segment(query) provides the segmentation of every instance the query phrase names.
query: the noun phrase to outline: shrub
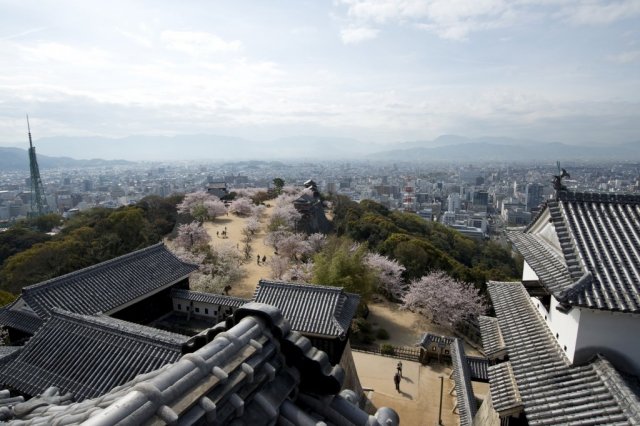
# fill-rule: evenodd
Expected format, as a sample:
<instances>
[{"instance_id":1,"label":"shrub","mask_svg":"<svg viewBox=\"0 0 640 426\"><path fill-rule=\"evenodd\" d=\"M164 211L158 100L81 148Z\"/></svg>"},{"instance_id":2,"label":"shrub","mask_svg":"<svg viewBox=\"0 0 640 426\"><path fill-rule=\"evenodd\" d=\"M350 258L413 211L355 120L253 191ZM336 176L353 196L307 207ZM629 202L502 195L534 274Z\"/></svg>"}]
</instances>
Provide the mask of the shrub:
<instances>
[{"instance_id":1,"label":"shrub","mask_svg":"<svg viewBox=\"0 0 640 426\"><path fill-rule=\"evenodd\" d=\"M386 355L393 355L395 354L395 350L393 346L389 344L382 344L380 348L381 354Z\"/></svg>"},{"instance_id":2,"label":"shrub","mask_svg":"<svg viewBox=\"0 0 640 426\"><path fill-rule=\"evenodd\" d=\"M383 328L381 328L377 330L376 334L376 338L382 340L386 340L390 338L389 334L387 330Z\"/></svg>"}]
</instances>

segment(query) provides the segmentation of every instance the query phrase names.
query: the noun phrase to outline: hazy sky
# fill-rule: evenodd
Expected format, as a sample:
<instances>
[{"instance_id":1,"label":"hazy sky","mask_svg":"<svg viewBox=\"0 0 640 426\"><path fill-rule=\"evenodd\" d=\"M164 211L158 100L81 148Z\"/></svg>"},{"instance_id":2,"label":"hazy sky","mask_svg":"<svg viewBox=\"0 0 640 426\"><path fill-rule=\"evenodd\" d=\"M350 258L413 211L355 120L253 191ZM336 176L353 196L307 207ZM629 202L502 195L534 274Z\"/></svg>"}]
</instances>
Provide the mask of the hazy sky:
<instances>
[{"instance_id":1,"label":"hazy sky","mask_svg":"<svg viewBox=\"0 0 640 426\"><path fill-rule=\"evenodd\" d=\"M570 143L614 143L640 140L640 0L496 0L170 1L0 1L0 147L25 143L25 113L30 113L34 138L52 136L209 133L264 139L298 135L353 137L365 141L387 142L430 139L446 133L470 136L509 136Z\"/></svg>"}]
</instances>

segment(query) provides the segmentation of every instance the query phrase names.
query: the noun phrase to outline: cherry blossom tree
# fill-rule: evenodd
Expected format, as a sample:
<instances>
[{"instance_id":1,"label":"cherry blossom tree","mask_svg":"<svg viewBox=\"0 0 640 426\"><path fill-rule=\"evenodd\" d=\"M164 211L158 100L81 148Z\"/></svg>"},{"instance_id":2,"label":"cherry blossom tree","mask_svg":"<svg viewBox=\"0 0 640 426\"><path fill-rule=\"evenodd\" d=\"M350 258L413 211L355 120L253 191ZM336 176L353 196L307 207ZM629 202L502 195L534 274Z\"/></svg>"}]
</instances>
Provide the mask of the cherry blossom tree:
<instances>
[{"instance_id":1,"label":"cherry blossom tree","mask_svg":"<svg viewBox=\"0 0 640 426\"><path fill-rule=\"evenodd\" d=\"M376 272L378 280L378 290L383 294L396 300L400 300L405 292L405 285L402 278L402 274L406 268L398 262L387 257L376 253L369 253L365 258L365 263Z\"/></svg>"},{"instance_id":2,"label":"cherry blossom tree","mask_svg":"<svg viewBox=\"0 0 640 426\"><path fill-rule=\"evenodd\" d=\"M260 230L261 226L261 225L258 219L254 216L253 216L248 219L245 223L244 229L246 229L249 233L249 234L253 235Z\"/></svg>"},{"instance_id":3,"label":"cherry blossom tree","mask_svg":"<svg viewBox=\"0 0 640 426\"><path fill-rule=\"evenodd\" d=\"M289 260L283 257L279 256L271 256L267 262L271 270L271 278L279 280L283 278L283 276L289 267Z\"/></svg>"},{"instance_id":4,"label":"cherry blossom tree","mask_svg":"<svg viewBox=\"0 0 640 426\"><path fill-rule=\"evenodd\" d=\"M245 197L234 199L228 209L233 213L239 216L251 216L253 209L253 204L250 199Z\"/></svg>"},{"instance_id":5,"label":"cherry blossom tree","mask_svg":"<svg viewBox=\"0 0 640 426\"><path fill-rule=\"evenodd\" d=\"M179 213L188 213L199 221L202 222L216 217L226 213L226 208L222 202L216 197L204 191L197 191L197 192L186 194L182 202L178 204L177 208Z\"/></svg>"},{"instance_id":6,"label":"cherry blossom tree","mask_svg":"<svg viewBox=\"0 0 640 426\"><path fill-rule=\"evenodd\" d=\"M273 230L281 227L285 227L291 229L295 228L296 223L303 217L296 209L293 204L284 204L286 205L277 206L273 209L268 227L268 228Z\"/></svg>"},{"instance_id":7,"label":"cherry blossom tree","mask_svg":"<svg viewBox=\"0 0 640 426\"><path fill-rule=\"evenodd\" d=\"M436 324L442 325L453 329L456 324L468 316L476 316L485 314L487 307L485 302L473 285L453 279L440 270L429 274L411 282L408 290L403 298L403 307L420 312L427 316Z\"/></svg>"},{"instance_id":8,"label":"cherry blossom tree","mask_svg":"<svg viewBox=\"0 0 640 426\"><path fill-rule=\"evenodd\" d=\"M319 233L315 233L308 236L307 241L309 245L312 254L319 253L322 249L326 243L326 235Z\"/></svg>"},{"instance_id":9,"label":"cherry blossom tree","mask_svg":"<svg viewBox=\"0 0 640 426\"><path fill-rule=\"evenodd\" d=\"M208 244L209 236L205 229L203 228L201 223L195 221L190 223L179 225L178 230L178 234L174 242L179 246L188 250L191 250L195 247Z\"/></svg>"},{"instance_id":10,"label":"cherry blossom tree","mask_svg":"<svg viewBox=\"0 0 640 426\"><path fill-rule=\"evenodd\" d=\"M283 257L291 259L298 259L310 254L311 250L304 234L298 233L289 233L289 234L280 239L276 245L277 252Z\"/></svg>"},{"instance_id":11,"label":"cherry blossom tree","mask_svg":"<svg viewBox=\"0 0 640 426\"><path fill-rule=\"evenodd\" d=\"M292 281L304 283L310 283L313 277L313 262L307 260L307 262L291 264L287 270L282 274L282 279L286 281Z\"/></svg>"},{"instance_id":12,"label":"cherry blossom tree","mask_svg":"<svg viewBox=\"0 0 640 426\"><path fill-rule=\"evenodd\" d=\"M264 240L266 245L270 246L277 252L280 241L293 234L284 227L280 227L279 229L273 230L266 235Z\"/></svg>"}]
</instances>

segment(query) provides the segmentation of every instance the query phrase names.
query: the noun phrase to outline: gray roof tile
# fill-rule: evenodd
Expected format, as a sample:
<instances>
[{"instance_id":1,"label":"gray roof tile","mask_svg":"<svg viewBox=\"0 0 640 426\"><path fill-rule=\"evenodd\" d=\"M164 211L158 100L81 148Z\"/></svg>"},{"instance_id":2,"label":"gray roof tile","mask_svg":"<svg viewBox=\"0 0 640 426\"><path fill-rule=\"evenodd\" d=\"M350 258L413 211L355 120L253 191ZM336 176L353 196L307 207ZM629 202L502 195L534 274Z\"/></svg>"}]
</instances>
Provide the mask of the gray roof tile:
<instances>
[{"instance_id":1,"label":"gray roof tile","mask_svg":"<svg viewBox=\"0 0 640 426\"><path fill-rule=\"evenodd\" d=\"M546 206L559 238L564 258L562 262L565 269L559 270L556 261L547 257L536 244L542 242L530 239L532 225L525 231L524 238L510 236L515 245L551 292L558 295L564 303L596 309L640 313L640 196L624 194L577 193L560 191L557 201L548 202Z\"/></svg>"},{"instance_id":2,"label":"gray roof tile","mask_svg":"<svg viewBox=\"0 0 640 426\"><path fill-rule=\"evenodd\" d=\"M187 337L103 316L92 317L70 313L54 309L49 320L35 334L12 361L6 364L0 373L0 383L29 395L37 395L53 384L60 388L63 392L70 392L78 401L103 394L115 386L123 384L139 374L156 369L179 358L182 352L182 345L187 341Z\"/></svg>"},{"instance_id":3,"label":"gray roof tile","mask_svg":"<svg viewBox=\"0 0 640 426\"><path fill-rule=\"evenodd\" d=\"M521 411L523 404L514 376L510 362L505 362L489 367L490 391L494 408L503 416L517 413Z\"/></svg>"},{"instance_id":4,"label":"gray roof tile","mask_svg":"<svg viewBox=\"0 0 640 426\"><path fill-rule=\"evenodd\" d=\"M455 338L451 345L452 369L456 392L457 407L459 412L460 422L461 426L473 425L473 419L477 410L477 406L471 382L471 373L463 345L460 339Z\"/></svg>"},{"instance_id":5,"label":"gray roof tile","mask_svg":"<svg viewBox=\"0 0 640 426\"><path fill-rule=\"evenodd\" d=\"M173 288L171 292L172 298L177 298L185 300L217 305L237 308L249 302L249 300L241 298L217 294L198 292L182 289Z\"/></svg>"},{"instance_id":6,"label":"gray roof tile","mask_svg":"<svg viewBox=\"0 0 640 426\"><path fill-rule=\"evenodd\" d=\"M0 309L0 325L2 325L22 331L32 335L34 333L42 326L43 322L35 313L20 309L17 308L18 300Z\"/></svg>"},{"instance_id":7,"label":"gray roof tile","mask_svg":"<svg viewBox=\"0 0 640 426\"><path fill-rule=\"evenodd\" d=\"M508 350L509 360L518 391L521 397L529 424L579 424L586 421L592 424L615 423L636 424L640 422L640 416L635 412L627 410L621 401L626 401L619 396L624 393L637 405L640 401L637 396L614 370L606 381L602 376L602 367L597 361L583 366L572 366L533 305L522 283L489 282L488 287L502 334ZM607 380L614 381L618 387L616 391Z\"/></svg>"},{"instance_id":8,"label":"gray roof tile","mask_svg":"<svg viewBox=\"0 0 640 426\"><path fill-rule=\"evenodd\" d=\"M294 330L304 333L328 336L346 336L360 300L358 295L347 293L341 288L311 284L303 284L279 282L264 280L259 281L253 301L272 305L282 310L283 314L291 323Z\"/></svg>"},{"instance_id":9,"label":"gray roof tile","mask_svg":"<svg viewBox=\"0 0 640 426\"><path fill-rule=\"evenodd\" d=\"M33 310L43 319L49 316L52 308L59 308L75 313L86 314L107 313L131 301L160 289L186 277L198 267L181 261L160 243L138 251L34 285L23 288L22 297Z\"/></svg>"},{"instance_id":10,"label":"gray roof tile","mask_svg":"<svg viewBox=\"0 0 640 426\"><path fill-rule=\"evenodd\" d=\"M23 425L39 424L80 423L91 425L112 425L117 423L126 425L179 423L184 424L245 424L258 425L287 424L296 425L315 424L324 420L327 424L354 425L398 425L397 413L390 409L382 407L373 416L366 413L340 394L343 374L341 367L329 365L327 356L310 345L309 340L292 331L289 324L276 308L256 303L251 303L240 308L229 322L232 327L225 331L217 333L213 339L195 352L185 355L175 363L141 375L101 396L74 404L66 405L41 398L16 405L8 414ZM50 394L55 397L55 391L49 390Z\"/></svg>"},{"instance_id":11,"label":"gray roof tile","mask_svg":"<svg viewBox=\"0 0 640 426\"><path fill-rule=\"evenodd\" d=\"M506 354L506 346L496 318L485 316L480 316L478 317L482 337L483 349L488 358L493 359L501 357Z\"/></svg>"}]
</instances>

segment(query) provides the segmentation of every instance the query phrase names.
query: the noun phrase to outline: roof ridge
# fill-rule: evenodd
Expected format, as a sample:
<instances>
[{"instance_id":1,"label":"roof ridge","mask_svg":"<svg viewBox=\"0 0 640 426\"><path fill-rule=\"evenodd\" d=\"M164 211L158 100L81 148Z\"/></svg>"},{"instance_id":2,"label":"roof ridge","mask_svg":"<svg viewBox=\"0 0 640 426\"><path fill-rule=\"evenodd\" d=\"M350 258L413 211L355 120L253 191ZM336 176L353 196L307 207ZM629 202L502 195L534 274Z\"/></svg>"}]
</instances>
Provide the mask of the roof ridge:
<instances>
[{"instance_id":1,"label":"roof ridge","mask_svg":"<svg viewBox=\"0 0 640 426\"><path fill-rule=\"evenodd\" d=\"M633 193L602 192L598 191L558 191L557 195L558 201L573 202L594 202L607 203L630 204L640 204L640 195Z\"/></svg>"},{"instance_id":2,"label":"roof ridge","mask_svg":"<svg viewBox=\"0 0 640 426\"><path fill-rule=\"evenodd\" d=\"M112 332L121 335L125 335L139 339L141 338L152 343L159 343L176 347L181 347L189 338L179 334L166 331L118 319L104 315L84 315L70 312L54 307L52 310L52 317L64 318L64 320L76 322L88 327L92 326L108 332Z\"/></svg>"},{"instance_id":3,"label":"roof ridge","mask_svg":"<svg viewBox=\"0 0 640 426\"><path fill-rule=\"evenodd\" d=\"M264 284L275 286L294 286L311 290L329 290L336 293L341 294L348 294L344 291L344 287L338 287L318 284L308 283L300 283L284 281L278 281L272 280L260 279L258 285L257 289Z\"/></svg>"},{"instance_id":4,"label":"roof ridge","mask_svg":"<svg viewBox=\"0 0 640 426\"><path fill-rule=\"evenodd\" d=\"M43 281L29 286L23 287L22 292L36 292L44 287L55 286L64 282L65 279L74 276L79 276L85 273L91 272L121 262L125 260L139 256L145 253L164 246L164 242L160 242L153 245L107 260L78 270ZM173 255L168 249L167 251Z\"/></svg>"}]
</instances>

